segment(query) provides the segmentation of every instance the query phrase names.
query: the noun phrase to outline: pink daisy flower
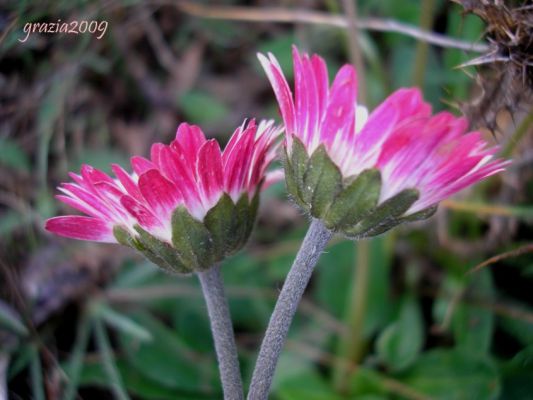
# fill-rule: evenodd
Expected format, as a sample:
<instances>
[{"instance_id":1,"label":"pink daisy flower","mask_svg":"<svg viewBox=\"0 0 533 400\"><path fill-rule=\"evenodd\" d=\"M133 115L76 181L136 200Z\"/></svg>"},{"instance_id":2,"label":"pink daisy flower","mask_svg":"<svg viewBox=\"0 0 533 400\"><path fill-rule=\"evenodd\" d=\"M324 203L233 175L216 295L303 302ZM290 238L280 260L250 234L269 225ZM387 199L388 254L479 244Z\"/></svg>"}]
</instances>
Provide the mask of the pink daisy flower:
<instances>
[{"instance_id":1,"label":"pink daisy flower","mask_svg":"<svg viewBox=\"0 0 533 400\"><path fill-rule=\"evenodd\" d=\"M88 165L81 167L81 175L70 173L73 183L64 183L58 188L62 193L56 198L87 215L60 216L46 220L45 229L57 235L76 239L125 244L142 251L147 257L168 269L176 269L172 262L180 264L182 269L207 268L242 246L250 233L255 217L259 190L272 180L280 177L279 172L267 174L266 170L275 155L276 139L281 131L270 122L261 122L258 127L253 120L237 129L222 152L216 139L207 140L199 127L183 123L178 128L175 140L169 145L157 143L152 146L150 160L137 156L131 158L132 175L116 164L112 165L115 179Z\"/></svg>"},{"instance_id":2,"label":"pink daisy flower","mask_svg":"<svg viewBox=\"0 0 533 400\"><path fill-rule=\"evenodd\" d=\"M493 158L499 147L488 147L480 132L467 132L469 122L464 118L458 118L445 111L433 115L429 104L424 101L419 90L415 88L402 88L393 93L371 113L357 103L357 78L355 69L349 65L341 67L330 87L326 65L321 56L302 54L294 46L293 53L295 82L293 94L274 55L257 55L273 87L281 111L286 133L285 147L287 157L286 178L289 191L297 203L316 217L324 219L327 226L357 237L380 233L408 217L428 217L440 201L484 178L502 171L508 162ZM320 188L325 186L324 174L329 176L328 181L339 180L328 187L329 195ZM392 218L386 215L384 208L395 208ZM316 170L322 171L322 179L316 179Z\"/></svg>"}]
</instances>

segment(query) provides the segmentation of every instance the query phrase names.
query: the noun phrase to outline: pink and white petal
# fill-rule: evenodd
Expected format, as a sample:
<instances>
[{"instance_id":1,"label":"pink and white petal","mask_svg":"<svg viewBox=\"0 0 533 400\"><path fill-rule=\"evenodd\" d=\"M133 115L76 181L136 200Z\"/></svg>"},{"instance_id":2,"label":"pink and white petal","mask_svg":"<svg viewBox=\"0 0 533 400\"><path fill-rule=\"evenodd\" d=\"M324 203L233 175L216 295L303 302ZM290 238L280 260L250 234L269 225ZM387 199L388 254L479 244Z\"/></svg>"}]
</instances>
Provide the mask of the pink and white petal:
<instances>
[{"instance_id":1,"label":"pink and white petal","mask_svg":"<svg viewBox=\"0 0 533 400\"><path fill-rule=\"evenodd\" d=\"M130 159L130 161L131 165L134 172L139 176L150 170L158 168L151 162L151 161L143 157L139 156L135 156Z\"/></svg>"},{"instance_id":2,"label":"pink and white petal","mask_svg":"<svg viewBox=\"0 0 533 400\"><path fill-rule=\"evenodd\" d=\"M274 56L269 53L269 60L262 54L258 53L258 58L272 86L277 99L286 130L286 133L290 134L295 133L295 111L292 94L289 86Z\"/></svg>"},{"instance_id":3,"label":"pink and white petal","mask_svg":"<svg viewBox=\"0 0 533 400\"><path fill-rule=\"evenodd\" d=\"M200 148L206 141L205 136L202 131L198 126L185 123L181 123L178 128L175 140L171 143L171 147L184 156L188 165L196 165L197 154Z\"/></svg>"},{"instance_id":4,"label":"pink and white petal","mask_svg":"<svg viewBox=\"0 0 533 400\"><path fill-rule=\"evenodd\" d=\"M193 166L186 164L185 160L181 160L178 154L173 149L166 147L161 152L161 171L164 176L173 183L180 192L187 208L191 211L201 206L200 195L198 191L198 187L194 178L194 171L192 171Z\"/></svg>"},{"instance_id":5,"label":"pink and white petal","mask_svg":"<svg viewBox=\"0 0 533 400\"><path fill-rule=\"evenodd\" d=\"M262 186L263 190L274 184L283 180L284 180L285 176L284 171L283 169L277 169L267 172L265 175L264 182Z\"/></svg>"},{"instance_id":6,"label":"pink and white petal","mask_svg":"<svg viewBox=\"0 0 533 400\"><path fill-rule=\"evenodd\" d=\"M167 146L161 143L155 143L151 145L150 158L152 162L156 167L160 168L160 154L163 148Z\"/></svg>"},{"instance_id":7,"label":"pink and white petal","mask_svg":"<svg viewBox=\"0 0 533 400\"><path fill-rule=\"evenodd\" d=\"M163 223L156 217L152 211L129 195L125 195L121 197L120 201L125 210L138 222L140 226L148 231L153 231L159 229L163 227Z\"/></svg>"},{"instance_id":8,"label":"pink and white petal","mask_svg":"<svg viewBox=\"0 0 533 400\"><path fill-rule=\"evenodd\" d=\"M295 85L294 96L296 124L295 129L303 143L307 144L309 141L309 118L312 113L310 109L311 106L310 101L311 88L308 87L311 82L308 82L303 62L296 48L293 46L293 53L294 73Z\"/></svg>"},{"instance_id":9,"label":"pink and white petal","mask_svg":"<svg viewBox=\"0 0 533 400\"><path fill-rule=\"evenodd\" d=\"M103 172L89 165L82 165L81 172L82 178L83 176L84 181L94 184L100 182L108 182L113 183L113 179Z\"/></svg>"},{"instance_id":10,"label":"pink and white petal","mask_svg":"<svg viewBox=\"0 0 533 400\"><path fill-rule=\"evenodd\" d=\"M355 130L354 126L355 122L355 107L357 96L357 83L356 74L354 68L348 65L344 65L338 72L332 85L329 96L326 112L320 128L320 138L318 134L314 135L312 142L308 142L308 152L311 153L318 147L319 143L325 143L328 148L332 145L336 138L347 145L348 145L354 140Z\"/></svg>"},{"instance_id":11,"label":"pink and white petal","mask_svg":"<svg viewBox=\"0 0 533 400\"><path fill-rule=\"evenodd\" d=\"M226 145L224 150L222 153L222 161L224 169L229 159L232 158L232 155L236 148L238 142L240 141L243 134L249 126L255 126L255 120L252 119L248 124L246 120L237 128L231 136L230 139Z\"/></svg>"},{"instance_id":12,"label":"pink and white petal","mask_svg":"<svg viewBox=\"0 0 533 400\"><path fill-rule=\"evenodd\" d=\"M321 117L324 114L327 106L327 102L329 94L329 79L327 67L325 61L320 57L316 55L313 55L311 61L314 72L315 79L317 91L317 96L319 103L319 108L318 113Z\"/></svg>"},{"instance_id":13,"label":"pink and white petal","mask_svg":"<svg viewBox=\"0 0 533 400\"><path fill-rule=\"evenodd\" d=\"M101 213L80 199L67 196L63 195L55 195L55 198L75 209L80 211L92 217L95 217L101 219L107 219L106 216Z\"/></svg>"},{"instance_id":14,"label":"pink and white petal","mask_svg":"<svg viewBox=\"0 0 533 400\"><path fill-rule=\"evenodd\" d=\"M224 188L227 193L229 193L233 200L236 201L239 194L244 188L244 186L250 163L252 156L253 146L255 135L255 128L247 128L239 139L235 147L224 166Z\"/></svg>"},{"instance_id":15,"label":"pink and white petal","mask_svg":"<svg viewBox=\"0 0 533 400\"><path fill-rule=\"evenodd\" d=\"M204 143L200 149L198 155L198 159L196 168L197 172L197 179L204 201L204 206L208 208L212 207L221 196L223 187L223 170L221 152L218 142L214 138Z\"/></svg>"},{"instance_id":16,"label":"pink and white petal","mask_svg":"<svg viewBox=\"0 0 533 400\"><path fill-rule=\"evenodd\" d=\"M163 222L170 218L172 213L181 201L181 194L173 183L163 177L158 170L153 169L146 172L139 177L139 189L147 203L153 211L156 216Z\"/></svg>"},{"instance_id":17,"label":"pink and white petal","mask_svg":"<svg viewBox=\"0 0 533 400\"><path fill-rule=\"evenodd\" d=\"M58 187L58 190L73 198L78 199L89 205L106 218L113 220L114 214L109 204L99 197L97 192L92 187L92 192L75 184L65 183Z\"/></svg>"},{"instance_id":18,"label":"pink and white petal","mask_svg":"<svg viewBox=\"0 0 533 400\"><path fill-rule=\"evenodd\" d=\"M59 216L47 220L45 224L45 229L48 231L60 236L76 239L108 243L116 243L116 240L113 234L112 225L108 222L97 218L82 216Z\"/></svg>"},{"instance_id":19,"label":"pink and white petal","mask_svg":"<svg viewBox=\"0 0 533 400\"><path fill-rule=\"evenodd\" d=\"M126 172L123 168L116 164L112 164L112 169L115 175L127 193L138 201L142 201L142 196L139 190L137 185L131 176L131 175Z\"/></svg>"}]
</instances>

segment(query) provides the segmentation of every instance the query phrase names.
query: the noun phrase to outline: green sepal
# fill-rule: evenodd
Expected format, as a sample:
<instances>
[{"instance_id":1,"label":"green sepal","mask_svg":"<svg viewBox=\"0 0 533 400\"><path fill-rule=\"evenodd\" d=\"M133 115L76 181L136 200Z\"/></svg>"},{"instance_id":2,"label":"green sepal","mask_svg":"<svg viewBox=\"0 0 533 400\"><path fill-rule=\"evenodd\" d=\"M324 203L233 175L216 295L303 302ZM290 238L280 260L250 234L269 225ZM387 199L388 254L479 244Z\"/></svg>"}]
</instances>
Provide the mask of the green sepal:
<instances>
[{"instance_id":1,"label":"green sepal","mask_svg":"<svg viewBox=\"0 0 533 400\"><path fill-rule=\"evenodd\" d=\"M435 214L438 208L438 205L433 205L415 213L409 215L401 218L402 222L412 222L419 221L427 219Z\"/></svg>"},{"instance_id":2,"label":"green sepal","mask_svg":"<svg viewBox=\"0 0 533 400\"><path fill-rule=\"evenodd\" d=\"M246 222L246 225L244 239L241 244L241 247L245 245L249 238L255 224L257 213L259 206L259 189L258 189L251 200L249 207L248 215L249 217ZM247 198L247 194L244 194L243 197L246 196Z\"/></svg>"},{"instance_id":3,"label":"green sepal","mask_svg":"<svg viewBox=\"0 0 533 400\"><path fill-rule=\"evenodd\" d=\"M304 145L297 137L293 137L292 140L293 141L291 150L290 163L291 168L289 172L293 176L289 178L294 180L296 187L296 191L292 195L298 204L306 210L309 211L310 203L305 201L302 190L304 186L304 178L309 159L307 152Z\"/></svg>"},{"instance_id":4,"label":"green sepal","mask_svg":"<svg viewBox=\"0 0 533 400\"><path fill-rule=\"evenodd\" d=\"M283 161L285 174L284 173L287 192L292 199L300 206L303 206L302 201L299 197L298 193L298 189L295 175L292 164L287 153L287 149L285 147L284 150L285 152Z\"/></svg>"},{"instance_id":5,"label":"green sepal","mask_svg":"<svg viewBox=\"0 0 533 400\"><path fill-rule=\"evenodd\" d=\"M320 145L313 153L308 162L304 177L304 181L301 190L303 199L305 203L310 204L310 212L313 217L321 219L329 208L335 197L342 188L342 175L338 167L332 161L327 153L324 145Z\"/></svg>"},{"instance_id":6,"label":"green sepal","mask_svg":"<svg viewBox=\"0 0 533 400\"><path fill-rule=\"evenodd\" d=\"M340 230L351 227L357 223L374 208L375 208L379 199L381 187L381 175L379 170L375 169L369 169L364 171L360 174L337 195L324 218L324 222L329 229Z\"/></svg>"},{"instance_id":7,"label":"green sepal","mask_svg":"<svg viewBox=\"0 0 533 400\"><path fill-rule=\"evenodd\" d=\"M172 242L173 246L179 254L184 264L195 270L204 270L213 266L216 258L214 252L215 249L211 235L209 231L204 224L191 216L185 207L180 206L174 210L171 221L172 229Z\"/></svg>"},{"instance_id":8,"label":"green sepal","mask_svg":"<svg viewBox=\"0 0 533 400\"><path fill-rule=\"evenodd\" d=\"M214 252L217 256L216 258L223 258L224 255L231 253L233 244L231 242L230 238L234 235L237 228L237 212L236 207L230 196L225 193L223 195L214 207L210 209L204 218L204 224L211 234L211 237L213 242Z\"/></svg>"},{"instance_id":9,"label":"green sepal","mask_svg":"<svg viewBox=\"0 0 533 400\"><path fill-rule=\"evenodd\" d=\"M138 225L135 225L134 228L137 232L139 236L131 239L132 245L148 259L160 267L168 272L175 273L180 273L184 274L191 273L192 269L185 264L175 249L169 244L160 240L146 231Z\"/></svg>"},{"instance_id":10,"label":"green sepal","mask_svg":"<svg viewBox=\"0 0 533 400\"><path fill-rule=\"evenodd\" d=\"M235 232L228 239L231 245L232 250L231 253L234 253L245 245L248 239L254 224L257 207L258 195L256 194L252 200L252 204L248 198L248 194L244 193L237 202L236 207L236 225ZM253 205L254 201L256 205Z\"/></svg>"},{"instance_id":11,"label":"green sepal","mask_svg":"<svg viewBox=\"0 0 533 400\"><path fill-rule=\"evenodd\" d=\"M387 231L402 222L401 217L419 197L419 192L415 189L406 189L382 203L373 211L365 217L358 223L354 226L343 230L344 234L351 238L359 239L378 235Z\"/></svg>"},{"instance_id":12,"label":"green sepal","mask_svg":"<svg viewBox=\"0 0 533 400\"><path fill-rule=\"evenodd\" d=\"M133 248L136 248L132 237L127 230L122 227L116 224L113 228L113 234L118 243L125 246Z\"/></svg>"}]
</instances>

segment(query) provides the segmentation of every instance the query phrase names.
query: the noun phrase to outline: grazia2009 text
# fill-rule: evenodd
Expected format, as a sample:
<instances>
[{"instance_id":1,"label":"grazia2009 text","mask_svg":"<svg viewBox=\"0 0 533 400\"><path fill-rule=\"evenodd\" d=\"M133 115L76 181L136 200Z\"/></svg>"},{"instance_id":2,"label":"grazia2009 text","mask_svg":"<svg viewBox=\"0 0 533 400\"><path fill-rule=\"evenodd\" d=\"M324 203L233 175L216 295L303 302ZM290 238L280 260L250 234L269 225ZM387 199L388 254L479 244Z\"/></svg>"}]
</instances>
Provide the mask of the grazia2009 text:
<instances>
[{"instance_id":1,"label":"grazia2009 text","mask_svg":"<svg viewBox=\"0 0 533 400\"><path fill-rule=\"evenodd\" d=\"M108 21L102 20L103 21L91 20L92 21L83 20L79 21L77 20L62 22L60 18L57 22L28 22L24 25L23 30L25 37L17 39L23 43L27 41L31 34L35 33L44 34L72 34L76 35L88 33L95 35L97 39L101 39L106 33L108 26Z\"/></svg>"}]
</instances>

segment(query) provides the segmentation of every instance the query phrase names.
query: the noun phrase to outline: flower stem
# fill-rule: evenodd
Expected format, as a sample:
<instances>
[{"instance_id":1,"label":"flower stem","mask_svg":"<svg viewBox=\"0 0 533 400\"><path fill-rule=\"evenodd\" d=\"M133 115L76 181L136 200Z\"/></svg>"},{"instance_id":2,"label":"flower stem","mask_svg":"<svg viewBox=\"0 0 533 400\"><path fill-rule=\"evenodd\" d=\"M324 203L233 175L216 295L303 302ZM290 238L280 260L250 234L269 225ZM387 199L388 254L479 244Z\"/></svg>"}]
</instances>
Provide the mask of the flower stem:
<instances>
[{"instance_id":1,"label":"flower stem","mask_svg":"<svg viewBox=\"0 0 533 400\"><path fill-rule=\"evenodd\" d=\"M318 218L313 220L293 264L288 274L270 319L261 347L254 371L247 400L263 400L267 399L277 363L298 305L307 286L315 266L323 250L333 235Z\"/></svg>"},{"instance_id":2,"label":"flower stem","mask_svg":"<svg viewBox=\"0 0 533 400\"><path fill-rule=\"evenodd\" d=\"M218 361L224 395L224 399L229 400L240 400L244 399L243 392L243 387L240 373L238 356L230 313L226 297L224 291L219 264L198 274L207 307Z\"/></svg>"}]
</instances>

